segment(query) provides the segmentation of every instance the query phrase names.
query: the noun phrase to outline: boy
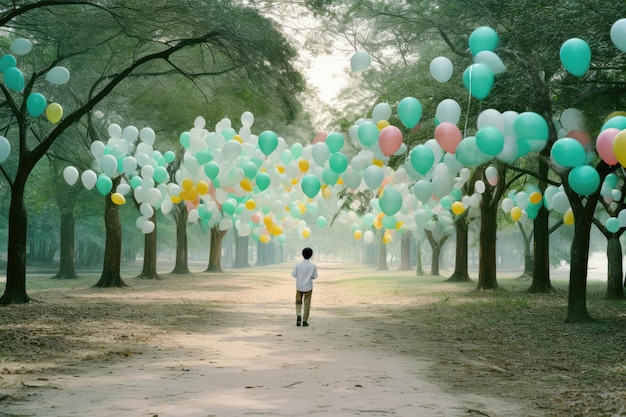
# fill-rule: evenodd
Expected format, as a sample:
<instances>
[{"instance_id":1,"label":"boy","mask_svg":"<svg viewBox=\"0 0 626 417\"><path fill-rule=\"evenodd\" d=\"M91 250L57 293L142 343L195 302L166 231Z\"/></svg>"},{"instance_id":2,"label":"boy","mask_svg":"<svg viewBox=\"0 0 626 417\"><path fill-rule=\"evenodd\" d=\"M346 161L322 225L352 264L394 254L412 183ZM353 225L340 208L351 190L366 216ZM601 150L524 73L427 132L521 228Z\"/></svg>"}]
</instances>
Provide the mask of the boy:
<instances>
[{"instance_id":1,"label":"boy","mask_svg":"<svg viewBox=\"0 0 626 417\"><path fill-rule=\"evenodd\" d=\"M302 254L304 260L296 264L291 274L296 280L296 306L297 320L296 325L305 327L309 326L308 321L309 316L313 284L312 280L317 278L317 266L309 260L313 254L312 248L307 247L303 249ZM302 316L301 314L302 306L304 303L304 311Z\"/></svg>"}]
</instances>

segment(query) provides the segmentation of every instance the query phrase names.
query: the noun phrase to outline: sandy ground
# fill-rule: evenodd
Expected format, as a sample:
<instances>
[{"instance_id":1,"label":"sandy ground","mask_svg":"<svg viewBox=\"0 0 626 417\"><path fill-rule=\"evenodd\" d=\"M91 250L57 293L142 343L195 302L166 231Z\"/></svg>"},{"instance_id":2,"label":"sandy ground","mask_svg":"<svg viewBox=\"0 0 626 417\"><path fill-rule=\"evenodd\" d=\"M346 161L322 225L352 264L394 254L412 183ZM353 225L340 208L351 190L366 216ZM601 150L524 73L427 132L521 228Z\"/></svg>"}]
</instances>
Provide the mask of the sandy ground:
<instances>
[{"instance_id":1,"label":"sandy ground","mask_svg":"<svg viewBox=\"0 0 626 417\"><path fill-rule=\"evenodd\" d=\"M208 278L195 276L182 279L169 276L159 281L132 281L130 289L112 290L78 289L66 295L68 305L102 299L127 303L156 303L176 297L179 309L168 310L167 317L153 318L155 324L112 322L107 337L128 341L114 357L105 360L88 351L74 361L32 373L4 375L0 385L0 416L157 416L161 417L254 416L459 416L520 417L542 415L524 404L512 404L493 397L451 393L427 378L436 364L428 359L410 355L397 346L419 342L419 336L404 332L397 322L387 335L376 331L386 321L384 305L396 302L392 299L364 299L362 295L342 293L332 282L345 278L345 272L340 266L320 264L320 279L316 282L309 328L296 327L293 302L294 282L289 277L291 265L229 272ZM45 300L58 296L42 292L36 295ZM187 303L207 308L186 308Z\"/></svg>"}]
</instances>

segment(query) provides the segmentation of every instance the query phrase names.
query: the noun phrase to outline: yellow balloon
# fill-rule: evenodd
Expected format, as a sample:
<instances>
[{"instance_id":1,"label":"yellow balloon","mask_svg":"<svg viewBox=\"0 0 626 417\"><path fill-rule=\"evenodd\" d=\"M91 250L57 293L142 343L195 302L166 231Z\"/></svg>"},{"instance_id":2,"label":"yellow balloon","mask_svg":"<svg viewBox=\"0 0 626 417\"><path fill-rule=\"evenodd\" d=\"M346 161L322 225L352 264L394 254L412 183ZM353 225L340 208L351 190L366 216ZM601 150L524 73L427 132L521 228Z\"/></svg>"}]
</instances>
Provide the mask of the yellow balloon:
<instances>
[{"instance_id":1,"label":"yellow balloon","mask_svg":"<svg viewBox=\"0 0 626 417\"><path fill-rule=\"evenodd\" d=\"M237 134L231 139L235 140L240 143L243 143L243 140L241 136Z\"/></svg>"},{"instance_id":2,"label":"yellow balloon","mask_svg":"<svg viewBox=\"0 0 626 417\"><path fill-rule=\"evenodd\" d=\"M196 191L201 195L205 195L208 193L209 189L209 185L204 181L198 181L196 184Z\"/></svg>"},{"instance_id":3,"label":"yellow balloon","mask_svg":"<svg viewBox=\"0 0 626 417\"><path fill-rule=\"evenodd\" d=\"M250 179L246 178L244 178L240 183L241 188L245 191L250 192L251 192L253 188Z\"/></svg>"},{"instance_id":4,"label":"yellow balloon","mask_svg":"<svg viewBox=\"0 0 626 417\"><path fill-rule=\"evenodd\" d=\"M564 214L563 221L565 225L570 225L574 224L575 219L574 216L573 211L570 207Z\"/></svg>"},{"instance_id":5,"label":"yellow balloon","mask_svg":"<svg viewBox=\"0 0 626 417\"><path fill-rule=\"evenodd\" d=\"M382 168L384 164L384 161L382 160L376 159L372 159L372 164Z\"/></svg>"},{"instance_id":6,"label":"yellow balloon","mask_svg":"<svg viewBox=\"0 0 626 417\"><path fill-rule=\"evenodd\" d=\"M541 193L536 191L536 192L531 193L529 197L529 201L533 204L537 204L542 201L542 197Z\"/></svg>"},{"instance_id":7,"label":"yellow balloon","mask_svg":"<svg viewBox=\"0 0 626 417\"><path fill-rule=\"evenodd\" d=\"M269 235L265 234L261 234L259 237L260 242L266 244L270 242L271 238Z\"/></svg>"},{"instance_id":8,"label":"yellow balloon","mask_svg":"<svg viewBox=\"0 0 626 417\"><path fill-rule=\"evenodd\" d=\"M310 164L308 160L300 160L298 164L299 167L302 172L305 172L309 170Z\"/></svg>"},{"instance_id":9,"label":"yellow balloon","mask_svg":"<svg viewBox=\"0 0 626 417\"><path fill-rule=\"evenodd\" d=\"M390 123L386 120L381 120L377 122L377 127L379 131L390 125Z\"/></svg>"},{"instance_id":10,"label":"yellow balloon","mask_svg":"<svg viewBox=\"0 0 626 417\"><path fill-rule=\"evenodd\" d=\"M246 209L250 210L254 210L256 207L256 202L255 204L254 200L247 200L245 204Z\"/></svg>"},{"instance_id":11,"label":"yellow balloon","mask_svg":"<svg viewBox=\"0 0 626 417\"><path fill-rule=\"evenodd\" d=\"M616 158L622 166L626 166L626 129L619 132L615 137L613 144L613 150Z\"/></svg>"},{"instance_id":12,"label":"yellow balloon","mask_svg":"<svg viewBox=\"0 0 626 417\"><path fill-rule=\"evenodd\" d=\"M305 227L302 231L302 237L304 238L308 238L310 235L310 229L307 227Z\"/></svg>"},{"instance_id":13,"label":"yellow balloon","mask_svg":"<svg viewBox=\"0 0 626 417\"><path fill-rule=\"evenodd\" d=\"M181 197L177 196L171 196L171 200L173 204L177 204L181 202L182 201Z\"/></svg>"},{"instance_id":14,"label":"yellow balloon","mask_svg":"<svg viewBox=\"0 0 626 417\"><path fill-rule=\"evenodd\" d=\"M63 109L60 104L56 103L50 103L46 108L45 113L47 118L50 122L54 124L58 122L59 122L63 115Z\"/></svg>"},{"instance_id":15,"label":"yellow balloon","mask_svg":"<svg viewBox=\"0 0 626 417\"><path fill-rule=\"evenodd\" d=\"M285 171L285 167L281 165L277 165L276 168L277 171L281 174L283 174Z\"/></svg>"},{"instance_id":16,"label":"yellow balloon","mask_svg":"<svg viewBox=\"0 0 626 417\"><path fill-rule=\"evenodd\" d=\"M181 183L183 189L187 191L190 191L193 187L193 180L189 178L185 178L184 180L183 178L182 185Z\"/></svg>"},{"instance_id":17,"label":"yellow balloon","mask_svg":"<svg viewBox=\"0 0 626 417\"><path fill-rule=\"evenodd\" d=\"M331 190L328 188L324 188L321 193L322 197L325 198L329 198L332 194Z\"/></svg>"},{"instance_id":18,"label":"yellow balloon","mask_svg":"<svg viewBox=\"0 0 626 417\"><path fill-rule=\"evenodd\" d=\"M307 208L306 203L302 202L301 201L298 205L298 208L301 214L303 214L307 212Z\"/></svg>"},{"instance_id":19,"label":"yellow balloon","mask_svg":"<svg viewBox=\"0 0 626 417\"><path fill-rule=\"evenodd\" d=\"M522 210L521 208L516 206L512 208L510 213L512 218L514 221L518 221L522 216Z\"/></svg>"},{"instance_id":20,"label":"yellow balloon","mask_svg":"<svg viewBox=\"0 0 626 417\"><path fill-rule=\"evenodd\" d=\"M277 236L281 235L282 233L282 227L279 226L273 223L270 225L268 225L268 230L272 235Z\"/></svg>"},{"instance_id":21,"label":"yellow balloon","mask_svg":"<svg viewBox=\"0 0 626 417\"><path fill-rule=\"evenodd\" d=\"M405 223L401 221L398 221L396 225L396 229L399 230L405 225Z\"/></svg>"},{"instance_id":22,"label":"yellow balloon","mask_svg":"<svg viewBox=\"0 0 626 417\"><path fill-rule=\"evenodd\" d=\"M353 236L355 240L360 240L362 238L363 234L361 230L356 230L355 232L354 230Z\"/></svg>"},{"instance_id":23,"label":"yellow balloon","mask_svg":"<svg viewBox=\"0 0 626 417\"><path fill-rule=\"evenodd\" d=\"M465 208L462 202L458 201L452 203L451 208L452 212L456 215L461 215L465 210Z\"/></svg>"},{"instance_id":24,"label":"yellow balloon","mask_svg":"<svg viewBox=\"0 0 626 417\"><path fill-rule=\"evenodd\" d=\"M388 244L392 242L392 236L390 234L386 233L385 233L382 240L384 244Z\"/></svg>"},{"instance_id":25,"label":"yellow balloon","mask_svg":"<svg viewBox=\"0 0 626 417\"><path fill-rule=\"evenodd\" d=\"M111 199L113 203L117 205L121 205L125 204L126 201L124 196L122 194L118 193L114 193L111 195Z\"/></svg>"},{"instance_id":26,"label":"yellow balloon","mask_svg":"<svg viewBox=\"0 0 626 417\"><path fill-rule=\"evenodd\" d=\"M263 221L266 226L272 223L273 219L272 220L272 215L266 215L263 217Z\"/></svg>"}]
</instances>

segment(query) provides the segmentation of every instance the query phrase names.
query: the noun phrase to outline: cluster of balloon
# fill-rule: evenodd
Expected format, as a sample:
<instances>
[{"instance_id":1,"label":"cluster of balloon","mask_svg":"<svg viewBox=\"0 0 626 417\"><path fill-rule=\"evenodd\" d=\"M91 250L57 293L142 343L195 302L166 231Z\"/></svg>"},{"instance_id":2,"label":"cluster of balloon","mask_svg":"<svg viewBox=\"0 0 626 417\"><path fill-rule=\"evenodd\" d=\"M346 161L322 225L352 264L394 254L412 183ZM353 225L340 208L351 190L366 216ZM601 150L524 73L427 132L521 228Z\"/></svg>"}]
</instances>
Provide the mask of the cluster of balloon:
<instances>
[{"instance_id":1,"label":"cluster of balloon","mask_svg":"<svg viewBox=\"0 0 626 417\"><path fill-rule=\"evenodd\" d=\"M4 84L11 90L18 92L22 92L25 86L25 78L23 73L17 66L17 57L26 55L32 51L32 43L28 40L24 38L17 38L10 45L11 54L5 54L0 57L0 71L3 75ZM50 122L54 124L59 122L63 114L63 108L57 103L49 103L43 94L36 92L31 92L26 99L26 110L31 117L36 118L44 114ZM69 72L65 67L57 66L48 71L46 75L46 80L52 84L57 85L68 83L70 76ZM8 158L11 148L9 142L4 136L0 136L0 164Z\"/></svg>"},{"instance_id":2,"label":"cluster of balloon","mask_svg":"<svg viewBox=\"0 0 626 417\"><path fill-rule=\"evenodd\" d=\"M512 220L517 221L536 218L541 207L542 207L544 199L538 187L530 184L525 190L519 192L515 190L510 191L507 197L502 200L501 207L503 211L511 216ZM547 191L545 195L549 195Z\"/></svg>"},{"instance_id":3,"label":"cluster of balloon","mask_svg":"<svg viewBox=\"0 0 626 417\"><path fill-rule=\"evenodd\" d=\"M155 140L155 133L150 127L145 127L139 130L134 126L127 126L123 129L117 124L111 124L108 128L109 138L105 143L101 141L93 141L90 150L94 158L93 169L83 171L80 178L82 184L87 190L95 189L103 196L110 196L112 202L117 205L125 204L127 195L132 195L134 199L140 206L140 215L136 221L136 226L145 234L153 233L155 225L150 219L153 215L155 209L161 209L164 213L171 209L172 205L171 201L167 199L167 185L170 179L167 167L175 158L175 154L169 150L163 154L153 148ZM73 185L79 180L79 172L74 166L69 166L64 169L63 174L65 180L69 185ZM119 185L113 190L114 179L121 177Z\"/></svg>"},{"instance_id":4,"label":"cluster of balloon","mask_svg":"<svg viewBox=\"0 0 626 417\"><path fill-rule=\"evenodd\" d=\"M619 202L622 197L622 192L618 187L619 179L616 175L611 173L605 177L605 179L601 187L601 195L607 204L611 204L614 202ZM612 233L615 233L625 226L626 228L626 209L621 209L616 217L612 216L605 221L606 230Z\"/></svg>"}]
</instances>

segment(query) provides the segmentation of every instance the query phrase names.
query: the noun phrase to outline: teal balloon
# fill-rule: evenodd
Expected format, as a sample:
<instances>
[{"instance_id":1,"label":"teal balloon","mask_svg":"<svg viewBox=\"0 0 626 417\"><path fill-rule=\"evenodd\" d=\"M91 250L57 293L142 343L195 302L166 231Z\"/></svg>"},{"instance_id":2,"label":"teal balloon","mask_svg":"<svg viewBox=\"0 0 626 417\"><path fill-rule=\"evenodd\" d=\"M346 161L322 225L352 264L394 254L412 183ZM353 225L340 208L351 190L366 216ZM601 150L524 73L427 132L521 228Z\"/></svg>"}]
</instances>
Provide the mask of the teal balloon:
<instances>
[{"instance_id":1,"label":"teal balloon","mask_svg":"<svg viewBox=\"0 0 626 417\"><path fill-rule=\"evenodd\" d=\"M370 147L371 146L378 141L379 132L378 128L375 123L369 122L364 122L358 126L357 136L362 145L366 147Z\"/></svg>"},{"instance_id":2,"label":"teal balloon","mask_svg":"<svg viewBox=\"0 0 626 417\"><path fill-rule=\"evenodd\" d=\"M418 172L424 176L432 167L434 163L434 154L432 150L424 145L417 145L410 153L410 162L412 167Z\"/></svg>"},{"instance_id":3,"label":"teal balloon","mask_svg":"<svg viewBox=\"0 0 626 417\"><path fill-rule=\"evenodd\" d=\"M107 176L106 175L102 175L100 176L99 176L96 182L96 188L101 195L106 196L112 189L113 184L111 179Z\"/></svg>"},{"instance_id":4,"label":"teal balloon","mask_svg":"<svg viewBox=\"0 0 626 417\"><path fill-rule=\"evenodd\" d=\"M327 168L323 170L322 175L322 180L323 180L325 184L331 185L331 186L336 184L339 178L339 174L331 169Z\"/></svg>"},{"instance_id":5,"label":"teal balloon","mask_svg":"<svg viewBox=\"0 0 626 417\"><path fill-rule=\"evenodd\" d=\"M263 191L269 187L271 180L270 176L267 174L262 172L257 174L255 178L256 186L262 191Z\"/></svg>"},{"instance_id":6,"label":"teal balloon","mask_svg":"<svg viewBox=\"0 0 626 417\"><path fill-rule=\"evenodd\" d=\"M267 156L273 152L277 148L278 144L278 139L277 135L273 132L268 130L263 132L259 135L258 141L258 145L261 151Z\"/></svg>"},{"instance_id":7,"label":"teal balloon","mask_svg":"<svg viewBox=\"0 0 626 417\"><path fill-rule=\"evenodd\" d=\"M471 94L471 95L480 100L486 98L490 92L495 80L495 75L489 66L481 63L479 63L470 65L464 72L463 77L463 82L465 87Z\"/></svg>"},{"instance_id":8,"label":"teal balloon","mask_svg":"<svg viewBox=\"0 0 626 417\"><path fill-rule=\"evenodd\" d=\"M601 131L603 131L609 128L615 128L619 130L623 130L626 129L626 116L614 116L603 124Z\"/></svg>"},{"instance_id":9,"label":"teal balloon","mask_svg":"<svg viewBox=\"0 0 626 417\"><path fill-rule=\"evenodd\" d=\"M4 73L8 68L14 67L17 65L17 61L15 57L10 54L6 54L1 57L0 58L0 72Z\"/></svg>"},{"instance_id":10,"label":"teal balloon","mask_svg":"<svg viewBox=\"0 0 626 417\"><path fill-rule=\"evenodd\" d=\"M389 230L395 229L398 222L397 217L394 215L384 215L382 219L382 225L387 229L391 229Z\"/></svg>"},{"instance_id":11,"label":"teal balloon","mask_svg":"<svg viewBox=\"0 0 626 417\"><path fill-rule=\"evenodd\" d=\"M477 166L487 162L493 158L493 155L489 155L483 152L478 148L475 137L470 136L462 140L457 147L455 151L456 159L462 164L468 166Z\"/></svg>"},{"instance_id":12,"label":"teal balloon","mask_svg":"<svg viewBox=\"0 0 626 417\"><path fill-rule=\"evenodd\" d=\"M33 117L37 117L44 113L47 106L47 102L45 96L39 93L31 93L28 97L26 103L27 110L29 114Z\"/></svg>"},{"instance_id":13,"label":"teal balloon","mask_svg":"<svg viewBox=\"0 0 626 417\"><path fill-rule=\"evenodd\" d=\"M516 117L513 123L513 128L518 139L525 140L536 140L547 141L549 133L548 129L548 125L545 119L539 114L532 112L523 112Z\"/></svg>"},{"instance_id":14,"label":"teal balloon","mask_svg":"<svg viewBox=\"0 0 626 417\"><path fill-rule=\"evenodd\" d=\"M573 168L568 175L568 181L572 190L581 195L588 196L597 191L600 185L600 175L594 167L587 165L582 165Z\"/></svg>"},{"instance_id":15,"label":"teal balloon","mask_svg":"<svg viewBox=\"0 0 626 417\"><path fill-rule=\"evenodd\" d=\"M24 77L21 71L16 67L9 67L4 72L4 81L7 87L15 91L19 92L23 90L25 83Z\"/></svg>"},{"instance_id":16,"label":"teal balloon","mask_svg":"<svg viewBox=\"0 0 626 417\"><path fill-rule=\"evenodd\" d=\"M499 154L503 150L504 146L504 137L502 133L499 129L489 126L480 128L476 134L476 143L479 149L486 154L494 156Z\"/></svg>"},{"instance_id":17,"label":"teal balloon","mask_svg":"<svg viewBox=\"0 0 626 417\"><path fill-rule=\"evenodd\" d=\"M586 152L584 146L574 138L559 138L552 146L550 153L555 162L564 167L574 167L586 164L587 160Z\"/></svg>"},{"instance_id":18,"label":"teal balloon","mask_svg":"<svg viewBox=\"0 0 626 417\"><path fill-rule=\"evenodd\" d=\"M432 195L432 186L430 181L422 179L415 183L413 187L413 191L416 196L421 203L426 203L430 199Z\"/></svg>"},{"instance_id":19,"label":"teal balloon","mask_svg":"<svg viewBox=\"0 0 626 417\"><path fill-rule=\"evenodd\" d=\"M321 185L320 180L315 176L310 174L304 176L301 181L301 186L302 190L307 197L313 198L317 195L320 190Z\"/></svg>"},{"instance_id":20,"label":"teal balloon","mask_svg":"<svg viewBox=\"0 0 626 417\"><path fill-rule=\"evenodd\" d=\"M397 213L400 209L403 203L402 194L398 191L392 188L385 188L382 195L379 199L379 205L382 212L387 216L391 216Z\"/></svg>"},{"instance_id":21,"label":"teal balloon","mask_svg":"<svg viewBox=\"0 0 626 417\"><path fill-rule=\"evenodd\" d=\"M327 219L323 216L318 216L316 220L316 224L321 228L325 227L327 224Z\"/></svg>"},{"instance_id":22,"label":"teal balloon","mask_svg":"<svg viewBox=\"0 0 626 417\"><path fill-rule=\"evenodd\" d=\"M237 136L237 132L231 127L232 128L227 128L221 131L220 133L224 138L225 140L229 140L233 139L236 134Z\"/></svg>"},{"instance_id":23,"label":"teal balloon","mask_svg":"<svg viewBox=\"0 0 626 417\"><path fill-rule=\"evenodd\" d=\"M474 30L471 34L468 42L471 54L475 56L480 52L485 50L490 51L494 51L498 45L499 39L497 32L493 28L485 26L481 26Z\"/></svg>"},{"instance_id":24,"label":"teal balloon","mask_svg":"<svg viewBox=\"0 0 626 417\"><path fill-rule=\"evenodd\" d=\"M621 226L620 225L619 219L615 217L611 217L605 222L605 226L607 230L611 233L615 233L619 230Z\"/></svg>"},{"instance_id":25,"label":"teal balloon","mask_svg":"<svg viewBox=\"0 0 626 417\"><path fill-rule=\"evenodd\" d=\"M330 156L329 161L329 166L335 173L339 174L343 173L347 169L349 162L348 158L342 153L337 152Z\"/></svg>"},{"instance_id":26,"label":"teal balloon","mask_svg":"<svg viewBox=\"0 0 626 417\"><path fill-rule=\"evenodd\" d=\"M198 164L203 165L213 160L213 156L211 151L208 149L203 149L196 152L195 155Z\"/></svg>"},{"instance_id":27,"label":"teal balloon","mask_svg":"<svg viewBox=\"0 0 626 417\"><path fill-rule=\"evenodd\" d=\"M154 181L158 183L162 183L165 182L169 179L169 175L166 168L162 166L158 166L155 170L153 176Z\"/></svg>"},{"instance_id":28,"label":"teal balloon","mask_svg":"<svg viewBox=\"0 0 626 417\"><path fill-rule=\"evenodd\" d=\"M132 188L132 189L136 189L140 186L142 185L142 178L139 176L135 176L131 178L130 184Z\"/></svg>"},{"instance_id":29,"label":"teal balloon","mask_svg":"<svg viewBox=\"0 0 626 417\"><path fill-rule=\"evenodd\" d=\"M298 143L294 143L291 147L290 150L293 158L296 159L300 157L302 153L303 149L303 148L302 144Z\"/></svg>"},{"instance_id":30,"label":"teal balloon","mask_svg":"<svg viewBox=\"0 0 626 417\"><path fill-rule=\"evenodd\" d=\"M560 49L560 59L565 69L573 75L579 77L581 77L585 75L591 63L591 51L589 45L584 40L577 38L571 38L563 43Z\"/></svg>"},{"instance_id":31,"label":"teal balloon","mask_svg":"<svg viewBox=\"0 0 626 417\"><path fill-rule=\"evenodd\" d=\"M244 172L245 177L249 179L253 179L257 175L258 171L256 164L251 161L248 161L242 165L242 168Z\"/></svg>"},{"instance_id":32,"label":"teal balloon","mask_svg":"<svg viewBox=\"0 0 626 417\"><path fill-rule=\"evenodd\" d=\"M204 171L208 178L212 180L216 178L219 173L220 169L219 165L215 162L214 161L210 161L204 165Z\"/></svg>"},{"instance_id":33,"label":"teal balloon","mask_svg":"<svg viewBox=\"0 0 626 417\"><path fill-rule=\"evenodd\" d=\"M179 140L180 144L186 149L190 147L190 136L189 132L184 132L180 134Z\"/></svg>"},{"instance_id":34,"label":"teal balloon","mask_svg":"<svg viewBox=\"0 0 626 417\"><path fill-rule=\"evenodd\" d=\"M345 143L344 137L341 133L337 132L333 132L328 135L326 139L326 143L331 153L335 153L340 151L343 147Z\"/></svg>"},{"instance_id":35,"label":"teal balloon","mask_svg":"<svg viewBox=\"0 0 626 417\"><path fill-rule=\"evenodd\" d=\"M397 110L398 116L405 127L409 129L414 128L418 124L421 119L422 115L422 106L418 99L411 97L405 97L398 103Z\"/></svg>"},{"instance_id":36,"label":"teal balloon","mask_svg":"<svg viewBox=\"0 0 626 417\"><path fill-rule=\"evenodd\" d=\"M236 207L236 205L233 200L232 202L229 198L229 200L226 200L222 205L222 211L227 214L230 215L234 214Z\"/></svg>"}]
</instances>

